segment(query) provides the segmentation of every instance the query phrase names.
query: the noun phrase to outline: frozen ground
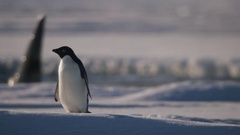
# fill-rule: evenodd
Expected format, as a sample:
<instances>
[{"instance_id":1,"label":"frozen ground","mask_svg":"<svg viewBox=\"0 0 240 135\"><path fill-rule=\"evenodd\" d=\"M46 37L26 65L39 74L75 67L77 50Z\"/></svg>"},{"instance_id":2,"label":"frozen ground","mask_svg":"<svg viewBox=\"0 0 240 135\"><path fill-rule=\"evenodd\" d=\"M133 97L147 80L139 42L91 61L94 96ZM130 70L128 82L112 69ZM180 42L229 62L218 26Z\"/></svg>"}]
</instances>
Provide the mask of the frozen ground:
<instances>
[{"instance_id":1,"label":"frozen ground","mask_svg":"<svg viewBox=\"0 0 240 135\"><path fill-rule=\"evenodd\" d=\"M175 83L152 87L135 87L91 85L91 89L93 98L90 102L90 108L91 114L69 114L64 111L59 103L55 103L53 96L55 83L20 84L13 87L9 87L4 84L0 84L0 131L4 134L58 134L72 134L76 133L93 134L171 134L221 134L227 134L236 135L240 133L240 107L239 103L240 99L240 84L236 82L222 81L187 81L183 82Z\"/></svg>"}]
</instances>

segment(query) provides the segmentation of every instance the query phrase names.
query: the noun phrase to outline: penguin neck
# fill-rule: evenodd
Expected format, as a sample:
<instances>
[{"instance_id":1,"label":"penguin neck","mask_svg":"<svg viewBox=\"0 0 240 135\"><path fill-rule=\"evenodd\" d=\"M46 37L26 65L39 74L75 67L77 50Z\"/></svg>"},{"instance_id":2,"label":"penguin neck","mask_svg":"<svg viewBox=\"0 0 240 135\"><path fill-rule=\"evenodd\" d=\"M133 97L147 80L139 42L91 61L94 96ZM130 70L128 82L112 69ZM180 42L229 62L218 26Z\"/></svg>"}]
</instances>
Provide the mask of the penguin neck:
<instances>
[{"instance_id":1,"label":"penguin neck","mask_svg":"<svg viewBox=\"0 0 240 135\"><path fill-rule=\"evenodd\" d=\"M64 56L61 60L62 63L67 64L73 63L74 61L69 55L65 55L67 56Z\"/></svg>"},{"instance_id":2,"label":"penguin neck","mask_svg":"<svg viewBox=\"0 0 240 135\"><path fill-rule=\"evenodd\" d=\"M69 56L68 55L64 56L61 60L58 68L58 72L60 73L64 73L75 72L78 68L78 72L79 70L78 64Z\"/></svg>"}]
</instances>

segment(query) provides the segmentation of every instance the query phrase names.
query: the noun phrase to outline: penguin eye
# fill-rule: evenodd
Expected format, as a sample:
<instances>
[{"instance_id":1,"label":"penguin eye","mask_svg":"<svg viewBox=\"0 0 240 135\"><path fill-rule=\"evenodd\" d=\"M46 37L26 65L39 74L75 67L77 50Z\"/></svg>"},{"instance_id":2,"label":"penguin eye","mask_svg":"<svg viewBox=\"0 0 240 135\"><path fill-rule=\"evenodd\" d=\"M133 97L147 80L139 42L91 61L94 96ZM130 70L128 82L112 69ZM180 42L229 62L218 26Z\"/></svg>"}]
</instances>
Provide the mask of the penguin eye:
<instances>
[{"instance_id":1,"label":"penguin eye","mask_svg":"<svg viewBox=\"0 0 240 135\"><path fill-rule=\"evenodd\" d=\"M65 48L63 51L62 49L62 53L66 53L66 52Z\"/></svg>"}]
</instances>

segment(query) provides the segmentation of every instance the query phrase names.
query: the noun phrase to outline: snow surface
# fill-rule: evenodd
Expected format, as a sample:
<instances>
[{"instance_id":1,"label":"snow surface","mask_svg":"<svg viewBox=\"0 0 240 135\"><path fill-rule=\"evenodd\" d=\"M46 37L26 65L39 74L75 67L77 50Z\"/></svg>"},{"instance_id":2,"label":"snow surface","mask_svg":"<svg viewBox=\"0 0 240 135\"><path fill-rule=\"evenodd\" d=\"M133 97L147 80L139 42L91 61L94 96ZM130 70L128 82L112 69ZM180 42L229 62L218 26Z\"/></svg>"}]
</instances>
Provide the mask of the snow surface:
<instances>
[{"instance_id":1,"label":"snow surface","mask_svg":"<svg viewBox=\"0 0 240 135\"><path fill-rule=\"evenodd\" d=\"M150 134L167 134L172 135L177 134L182 135L189 134L202 135L223 134L227 134L236 135L240 133L240 126L225 124L219 124L203 122L197 122L182 120L162 118L154 118L141 116L137 116L105 114L72 114L50 113L29 113L25 112L5 111L1 111L0 114L1 125L0 129L3 134L63 134L123 134L137 134L141 135Z\"/></svg>"},{"instance_id":2,"label":"snow surface","mask_svg":"<svg viewBox=\"0 0 240 135\"><path fill-rule=\"evenodd\" d=\"M224 134L239 135L240 133L240 83L228 81L187 81L183 82L179 82L152 87L143 87L92 85L90 86L93 98L90 102L90 108L91 114L71 114L64 111L59 102L55 103L53 96L55 83L50 82L27 84L19 84L13 87L9 87L4 84L0 84L0 134L90 134L138 134L142 135L149 134L165 134L172 135L177 134L181 135L190 134Z\"/></svg>"},{"instance_id":3,"label":"snow surface","mask_svg":"<svg viewBox=\"0 0 240 135\"><path fill-rule=\"evenodd\" d=\"M134 100L141 99L139 100L168 101L240 101L240 87L239 83L229 82L219 82L205 81L199 82L189 81L185 81L187 82L179 83L173 83L168 85L164 85L159 87L150 88L140 92L132 94L133 95L128 95L125 97L123 97L124 100L128 99L130 100Z\"/></svg>"}]
</instances>

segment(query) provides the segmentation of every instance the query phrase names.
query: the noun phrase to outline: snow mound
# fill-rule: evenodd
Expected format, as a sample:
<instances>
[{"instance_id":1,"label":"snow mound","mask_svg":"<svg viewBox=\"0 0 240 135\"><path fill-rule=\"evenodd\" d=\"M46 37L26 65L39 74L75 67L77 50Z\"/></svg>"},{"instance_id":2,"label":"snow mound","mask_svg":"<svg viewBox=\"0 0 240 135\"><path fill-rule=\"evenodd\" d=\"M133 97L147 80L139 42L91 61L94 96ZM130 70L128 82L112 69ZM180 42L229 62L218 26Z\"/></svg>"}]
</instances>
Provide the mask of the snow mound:
<instances>
[{"instance_id":1,"label":"snow mound","mask_svg":"<svg viewBox=\"0 0 240 135\"><path fill-rule=\"evenodd\" d=\"M186 82L168 84L157 87L149 88L140 92L129 95L120 98L123 100L137 100L158 101L235 101L240 101L240 83L235 82L221 81L211 82L213 81L184 81Z\"/></svg>"},{"instance_id":2,"label":"snow mound","mask_svg":"<svg viewBox=\"0 0 240 135\"><path fill-rule=\"evenodd\" d=\"M148 134L163 134L174 135L176 134L181 135L190 134L201 135L224 134L239 135L240 131L240 125L221 124L202 122L200 121L196 122L192 121L180 120L173 118L155 118L153 114L153 116L140 116L128 115L106 114L80 114L46 113L34 113L15 111L0 111L0 130L2 134L33 134L37 135L44 134L86 134L90 135L95 134L126 134L124 135L133 134L143 135Z\"/></svg>"}]
</instances>

